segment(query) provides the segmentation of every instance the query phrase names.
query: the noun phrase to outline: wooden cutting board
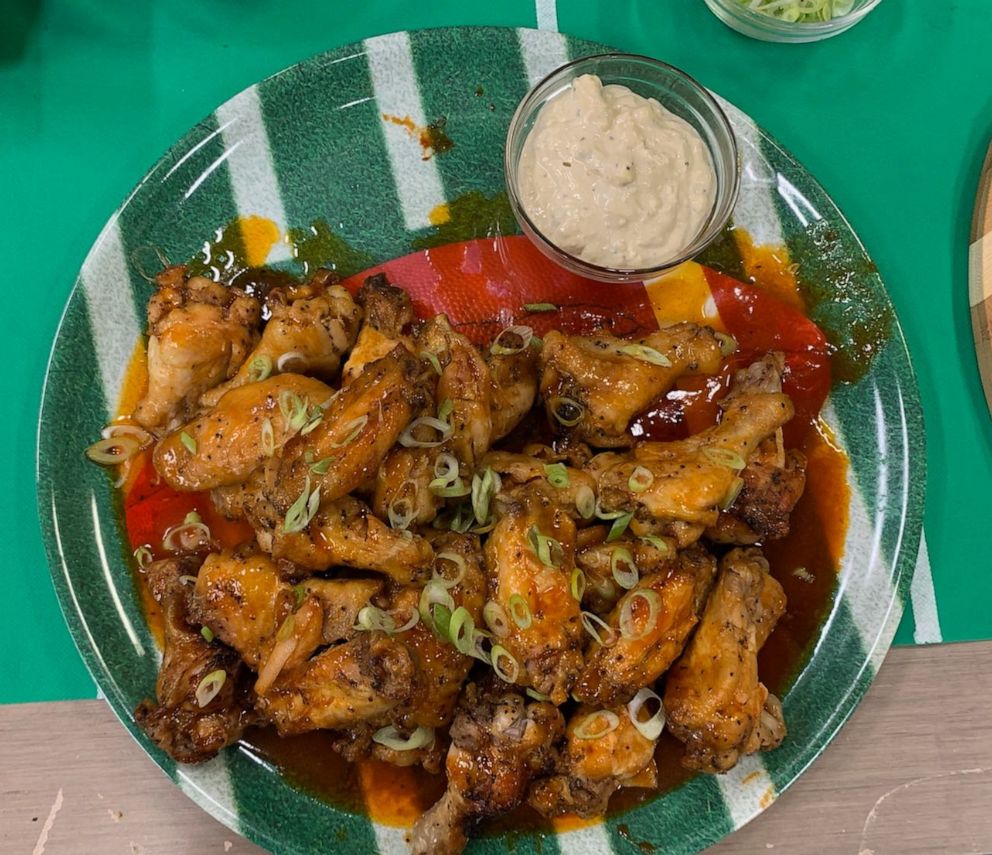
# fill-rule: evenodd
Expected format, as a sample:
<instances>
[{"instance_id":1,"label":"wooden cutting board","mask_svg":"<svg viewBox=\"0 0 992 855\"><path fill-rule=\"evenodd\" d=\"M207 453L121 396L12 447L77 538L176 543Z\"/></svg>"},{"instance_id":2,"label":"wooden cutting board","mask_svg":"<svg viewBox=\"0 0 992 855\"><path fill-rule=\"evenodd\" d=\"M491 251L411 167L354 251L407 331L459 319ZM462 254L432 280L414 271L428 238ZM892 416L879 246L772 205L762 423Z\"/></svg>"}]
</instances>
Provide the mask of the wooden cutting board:
<instances>
[{"instance_id":1,"label":"wooden cutting board","mask_svg":"<svg viewBox=\"0 0 992 855\"><path fill-rule=\"evenodd\" d=\"M969 267L969 286L973 334L980 373L988 406L992 413L992 143L990 145L979 180L970 238Z\"/></svg>"}]
</instances>

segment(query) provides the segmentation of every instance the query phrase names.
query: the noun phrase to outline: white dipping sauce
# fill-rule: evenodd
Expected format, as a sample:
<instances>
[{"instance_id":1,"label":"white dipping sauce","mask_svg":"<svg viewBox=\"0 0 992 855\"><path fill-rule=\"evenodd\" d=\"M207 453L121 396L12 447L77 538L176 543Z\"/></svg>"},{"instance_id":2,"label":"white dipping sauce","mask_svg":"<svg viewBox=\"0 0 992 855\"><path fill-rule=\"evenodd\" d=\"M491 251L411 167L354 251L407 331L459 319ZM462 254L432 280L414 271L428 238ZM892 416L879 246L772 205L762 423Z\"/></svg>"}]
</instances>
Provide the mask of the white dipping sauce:
<instances>
[{"instance_id":1,"label":"white dipping sauce","mask_svg":"<svg viewBox=\"0 0 992 855\"><path fill-rule=\"evenodd\" d=\"M645 98L620 85L604 85L596 75L583 75L544 105L524 143L518 165L518 184L523 208L542 234L558 247L586 261L601 266L625 269L650 268L674 259L696 238L711 210L716 192L716 177L708 148L698 132L687 122L669 111L654 99Z\"/></svg>"}]
</instances>

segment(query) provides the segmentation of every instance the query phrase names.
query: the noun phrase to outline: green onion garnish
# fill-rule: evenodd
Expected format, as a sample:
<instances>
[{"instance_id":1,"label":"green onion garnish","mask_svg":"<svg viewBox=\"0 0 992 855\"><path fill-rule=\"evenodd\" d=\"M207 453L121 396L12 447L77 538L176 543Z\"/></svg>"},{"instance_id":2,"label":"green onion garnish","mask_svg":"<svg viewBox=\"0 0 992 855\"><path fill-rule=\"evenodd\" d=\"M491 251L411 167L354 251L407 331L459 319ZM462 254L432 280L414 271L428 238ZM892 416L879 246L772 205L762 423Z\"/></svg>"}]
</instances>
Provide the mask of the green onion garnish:
<instances>
[{"instance_id":1,"label":"green onion garnish","mask_svg":"<svg viewBox=\"0 0 992 855\"><path fill-rule=\"evenodd\" d=\"M645 535L640 537L641 540L651 545L662 552L669 552L669 545L664 539L656 535Z\"/></svg>"},{"instance_id":2,"label":"green onion garnish","mask_svg":"<svg viewBox=\"0 0 992 855\"><path fill-rule=\"evenodd\" d=\"M510 355L521 352L527 348L533 337L533 330L529 326L517 325L508 327L498 334L491 345L490 350L495 355Z\"/></svg>"},{"instance_id":3,"label":"green onion garnish","mask_svg":"<svg viewBox=\"0 0 992 855\"><path fill-rule=\"evenodd\" d=\"M670 359L655 349L639 344L632 344L619 347L619 351L624 354L645 362L659 366L668 368L673 366Z\"/></svg>"},{"instance_id":4,"label":"green onion garnish","mask_svg":"<svg viewBox=\"0 0 992 855\"><path fill-rule=\"evenodd\" d=\"M219 669L209 673L200 681L195 691L195 697L199 708L204 708L217 696L225 684L227 677L226 671Z\"/></svg>"},{"instance_id":5,"label":"green onion garnish","mask_svg":"<svg viewBox=\"0 0 992 855\"><path fill-rule=\"evenodd\" d=\"M586 586L586 577L584 573L580 568L576 567L572 572L570 582L570 591L572 596L576 601L581 602Z\"/></svg>"},{"instance_id":6,"label":"green onion garnish","mask_svg":"<svg viewBox=\"0 0 992 855\"><path fill-rule=\"evenodd\" d=\"M493 469L486 467L481 476L477 473L473 476L471 492L472 498L472 509L477 522L484 524L490 519L490 509L491 501L501 488L502 484L500 477Z\"/></svg>"},{"instance_id":7,"label":"green onion garnish","mask_svg":"<svg viewBox=\"0 0 992 855\"><path fill-rule=\"evenodd\" d=\"M420 358L428 360L436 372L440 376L442 373L442 368L438 356L434 353L428 350L424 350L420 351Z\"/></svg>"},{"instance_id":8,"label":"green onion garnish","mask_svg":"<svg viewBox=\"0 0 992 855\"><path fill-rule=\"evenodd\" d=\"M272 372L273 364L272 359L267 355L261 355L256 357L250 362L248 372L248 378L249 382L259 382L268 378Z\"/></svg>"},{"instance_id":9,"label":"green onion garnish","mask_svg":"<svg viewBox=\"0 0 992 855\"><path fill-rule=\"evenodd\" d=\"M621 537L626 530L633 517L633 512L626 512L615 519L606 538L606 542L611 542Z\"/></svg>"},{"instance_id":10,"label":"green onion garnish","mask_svg":"<svg viewBox=\"0 0 992 855\"><path fill-rule=\"evenodd\" d=\"M275 451L275 444L274 431L271 419L267 418L263 420L260 436L260 443L263 454L267 457L272 457Z\"/></svg>"},{"instance_id":11,"label":"green onion garnish","mask_svg":"<svg viewBox=\"0 0 992 855\"><path fill-rule=\"evenodd\" d=\"M512 594L507 602L508 610L510 616L520 629L526 629L530 627L532 622L532 614L529 606L524 597L519 594Z\"/></svg>"},{"instance_id":12,"label":"green onion garnish","mask_svg":"<svg viewBox=\"0 0 992 855\"><path fill-rule=\"evenodd\" d=\"M524 310L531 313L540 313L553 312L558 310L558 308L555 304L547 302L542 303L528 303L523 305Z\"/></svg>"},{"instance_id":13,"label":"green onion garnish","mask_svg":"<svg viewBox=\"0 0 992 855\"><path fill-rule=\"evenodd\" d=\"M213 631L209 627L205 625L201 627L201 635L208 644L214 641L215 635Z\"/></svg>"},{"instance_id":14,"label":"green onion garnish","mask_svg":"<svg viewBox=\"0 0 992 855\"><path fill-rule=\"evenodd\" d=\"M185 431L182 431L179 438L182 444L191 454L195 454L197 450L197 441Z\"/></svg>"},{"instance_id":15,"label":"green onion garnish","mask_svg":"<svg viewBox=\"0 0 992 855\"><path fill-rule=\"evenodd\" d=\"M449 398L445 398L439 406L437 413L437 419L441 421L447 421L448 418L453 411L454 407L453 401Z\"/></svg>"},{"instance_id":16,"label":"green onion garnish","mask_svg":"<svg viewBox=\"0 0 992 855\"><path fill-rule=\"evenodd\" d=\"M633 588L639 580L639 572L631 552L623 547L616 547L612 550L610 559L612 576L618 585L625 590Z\"/></svg>"},{"instance_id":17,"label":"green onion garnish","mask_svg":"<svg viewBox=\"0 0 992 855\"><path fill-rule=\"evenodd\" d=\"M310 471L318 475L322 475L328 472L330 467L337 458L331 457L327 457L313 463L309 467Z\"/></svg>"},{"instance_id":18,"label":"green onion garnish","mask_svg":"<svg viewBox=\"0 0 992 855\"><path fill-rule=\"evenodd\" d=\"M320 499L320 489L319 485L311 494L310 489L310 479L308 474L304 488L301 494L289 509L283 522L282 531L287 534L301 531L308 526L318 510Z\"/></svg>"},{"instance_id":19,"label":"green onion garnish","mask_svg":"<svg viewBox=\"0 0 992 855\"><path fill-rule=\"evenodd\" d=\"M548 567L559 567L565 553L561 543L554 539L541 533L536 525L532 525L528 532L528 537L532 550L542 564Z\"/></svg>"},{"instance_id":20,"label":"green onion garnish","mask_svg":"<svg viewBox=\"0 0 992 855\"><path fill-rule=\"evenodd\" d=\"M557 396L550 399L549 404L552 415L561 425L568 427L572 427L576 425L583 419L585 412L585 407L580 403L571 398L562 396Z\"/></svg>"},{"instance_id":21,"label":"green onion garnish","mask_svg":"<svg viewBox=\"0 0 992 855\"><path fill-rule=\"evenodd\" d=\"M153 560L153 555L148 545L142 545L137 548L133 554L140 570L145 569Z\"/></svg>"},{"instance_id":22,"label":"green onion garnish","mask_svg":"<svg viewBox=\"0 0 992 855\"><path fill-rule=\"evenodd\" d=\"M331 443L331 448L337 448L349 445L356 440L368 423L369 419L368 415L363 415L350 421L342 426L342 431L350 431L343 440Z\"/></svg>"},{"instance_id":23,"label":"green onion garnish","mask_svg":"<svg viewBox=\"0 0 992 855\"><path fill-rule=\"evenodd\" d=\"M737 470L745 469L746 463L740 455L732 450L718 447L710 447L703 450L704 456L714 464Z\"/></svg>"},{"instance_id":24,"label":"green onion garnish","mask_svg":"<svg viewBox=\"0 0 992 855\"><path fill-rule=\"evenodd\" d=\"M475 622L469 611L464 606L460 606L451 613L449 628L449 634L450 640L457 650L464 655L470 655L470 651L474 649Z\"/></svg>"},{"instance_id":25,"label":"green onion garnish","mask_svg":"<svg viewBox=\"0 0 992 855\"><path fill-rule=\"evenodd\" d=\"M726 510L732 506L738 497L744 485L744 480L737 475L731 483L727 493L719 504L720 510Z\"/></svg>"},{"instance_id":26,"label":"green onion garnish","mask_svg":"<svg viewBox=\"0 0 992 855\"><path fill-rule=\"evenodd\" d=\"M308 419L308 402L290 390L284 390L280 393L278 401L285 427L286 433L294 433L302 428Z\"/></svg>"},{"instance_id":27,"label":"green onion garnish","mask_svg":"<svg viewBox=\"0 0 992 855\"><path fill-rule=\"evenodd\" d=\"M520 668L519 664L516 659L504 646L498 644L493 646L490 654L493 669L499 678L508 683L514 683L519 676Z\"/></svg>"},{"instance_id":28,"label":"green onion garnish","mask_svg":"<svg viewBox=\"0 0 992 855\"><path fill-rule=\"evenodd\" d=\"M600 710L586 716L578 725L573 728L572 733L576 738L585 740L598 739L609 734L619 727L620 721L616 713L606 710Z\"/></svg>"},{"instance_id":29,"label":"green onion garnish","mask_svg":"<svg viewBox=\"0 0 992 855\"><path fill-rule=\"evenodd\" d=\"M562 463L558 462L553 464L545 464L543 468L547 479L550 484L558 489L562 489L568 487L570 483L567 467Z\"/></svg>"},{"instance_id":30,"label":"green onion garnish","mask_svg":"<svg viewBox=\"0 0 992 855\"><path fill-rule=\"evenodd\" d=\"M643 492L649 488L654 482L654 474L644 466L637 465L628 479L628 488L633 492Z\"/></svg>"}]
</instances>

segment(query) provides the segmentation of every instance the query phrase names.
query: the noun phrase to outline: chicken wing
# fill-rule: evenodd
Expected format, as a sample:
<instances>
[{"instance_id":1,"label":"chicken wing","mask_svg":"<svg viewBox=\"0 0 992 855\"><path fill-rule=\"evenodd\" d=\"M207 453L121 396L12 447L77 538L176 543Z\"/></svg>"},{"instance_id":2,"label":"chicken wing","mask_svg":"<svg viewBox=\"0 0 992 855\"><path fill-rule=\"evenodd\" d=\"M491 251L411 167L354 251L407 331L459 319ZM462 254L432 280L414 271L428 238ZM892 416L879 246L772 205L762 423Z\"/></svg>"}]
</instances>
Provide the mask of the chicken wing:
<instances>
[{"instance_id":1,"label":"chicken wing","mask_svg":"<svg viewBox=\"0 0 992 855\"><path fill-rule=\"evenodd\" d=\"M288 560L305 569L319 571L340 565L382 573L401 584L407 584L428 575L433 552L429 543L420 535L391 529L370 511L360 500L346 496L323 505L308 526L300 531L286 533L282 526L276 527L271 544L273 558Z\"/></svg>"},{"instance_id":2,"label":"chicken wing","mask_svg":"<svg viewBox=\"0 0 992 855\"><path fill-rule=\"evenodd\" d=\"M384 582L373 579L330 579L310 578L301 583L306 594L316 597L323 611L322 640L326 645L355 638L357 617L361 609L370 603L374 597L382 591Z\"/></svg>"},{"instance_id":3,"label":"chicken wing","mask_svg":"<svg viewBox=\"0 0 992 855\"><path fill-rule=\"evenodd\" d=\"M653 785L657 778L657 769L654 758L657 739L649 739L633 725L626 704L605 711L582 704L570 718L566 732L566 742L554 775L534 781L528 796L528 803L547 818L573 813L583 817L604 816L610 798L617 790L634 782L639 786ZM616 718L616 727L603 735L590 739L586 732L598 733L598 728L609 726L604 712Z\"/></svg>"},{"instance_id":4,"label":"chicken wing","mask_svg":"<svg viewBox=\"0 0 992 855\"><path fill-rule=\"evenodd\" d=\"M604 528L597 542L586 544L576 552L576 564L584 573L586 582L583 598L583 606L597 615L604 615L614 608L624 591L614 574L614 568L624 573L637 572L640 577L668 572L677 560L677 547L674 540L660 538L648 540L627 537L610 542L604 542L606 532Z\"/></svg>"},{"instance_id":5,"label":"chicken wing","mask_svg":"<svg viewBox=\"0 0 992 855\"><path fill-rule=\"evenodd\" d=\"M491 451L483 458L481 466L493 469L502 478L502 488L498 498L500 503L519 501L524 495L536 493L557 504L575 520L585 519L579 509L581 505L590 517L594 508L596 481L592 475L580 469L569 467L562 463L548 463L541 459L527 455L503 451Z\"/></svg>"},{"instance_id":6,"label":"chicken wing","mask_svg":"<svg viewBox=\"0 0 992 855\"><path fill-rule=\"evenodd\" d=\"M405 331L413 321L414 315L408 293L389 284L385 274L378 274L367 279L357 294L357 301L364 310L365 320L342 371L342 384L347 385L360 375L366 366L393 352L397 345L403 345L409 352L415 352L415 347L411 338Z\"/></svg>"},{"instance_id":7,"label":"chicken wing","mask_svg":"<svg viewBox=\"0 0 992 855\"><path fill-rule=\"evenodd\" d=\"M507 812L522 803L532 778L549 772L556 760L555 743L559 741L565 727L559 709L547 702L526 702L522 695L503 684L495 684L485 691L473 683L466 688L450 730L452 742L446 759L447 787L443 797L419 819L412 830L411 855L459 855L466 845L471 826L481 819Z\"/></svg>"},{"instance_id":8,"label":"chicken wing","mask_svg":"<svg viewBox=\"0 0 992 855\"><path fill-rule=\"evenodd\" d=\"M669 390L680 376L687 373L715 373L721 364L720 344L711 329L690 324L679 324L658 331L638 340L618 339L604 332L591 336L568 336L555 330L546 334L541 354L541 392L550 421L562 432L585 441L596 447L628 447L635 441L626 431L631 418Z\"/></svg>"},{"instance_id":9,"label":"chicken wing","mask_svg":"<svg viewBox=\"0 0 992 855\"><path fill-rule=\"evenodd\" d=\"M234 388L219 399L214 407L162 439L156 447L153 456L156 471L174 490L199 491L241 483L257 468L280 452L286 442L298 433L312 414L333 395L333 390L318 380L296 374L281 374L251 385Z\"/></svg>"},{"instance_id":10,"label":"chicken wing","mask_svg":"<svg viewBox=\"0 0 992 855\"><path fill-rule=\"evenodd\" d=\"M759 549L734 549L721 560L719 576L697 630L680 659L668 674L664 698L669 728L686 746L683 766L713 772L723 772L733 767L740 757L778 744L784 735L780 704L758 680L757 653L785 606L781 588L768 572L768 565Z\"/></svg>"},{"instance_id":11,"label":"chicken wing","mask_svg":"<svg viewBox=\"0 0 992 855\"><path fill-rule=\"evenodd\" d=\"M232 379L201 396L201 406L214 406L228 390L257 381L260 373L289 371L316 376L328 382L336 379L343 356L355 342L362 317L362 311L345 288L325 282L326 277L323 271L305 284L278 287L271 290L266 297L266 307L270 314L257 345Z\"/></svg>"},{"instance_id":12,"label":"chicken wing","mask_svg":"<svg viewBox=\"0 0 992 855\"><path fill-rule=\"evenodd\" d=\"M510 618L508 635L497 640L514 658L517 672L513 682L549 696L554 704L564 703L582 666L582 630L579 603L571 594L571 578L574 568L575 525L565 512L542 496L532 496L525 502L511 507L496 525L485 546L490 598L500 605Z\"/></svg>"},{"instance_id":13,"label":"chicken wing","mask_svg":"<svg viewBox=\"0 0 992 855\"><path fill-rule=\"evenodd\" d=\"M167 268L157 279L158 289L148 305L148 391L135 408L134 419L145 428L169 427L188 416L201 394L235 375L257 340L260 309L258 301L238 288L221 285L201 276L186 279L184 267Z\"/></svg>"},{"instance_id":14,"label":"chicken wing","mask_svg":"<svg viewBox=\"0 0 992 855\"><path fill-rule=\"evenodd\" d=\"M607 620L611 632L604 633L603 643L594 642L586 654L585 665L572 694L582 702L608 707L630 700L639 689L650 685L664 673L680 654L688 636L697 623L699 613L715 572L715 560L704 550L694 547L680 553L678 563L674 570L643 577L619 601Z\"/></svg>"},{"instance_id":15,"label":"chicken wing","mask_svg":"<svg viewBox=\"0 0 992 855\"><path fill-rule=\"evenodd\" d=\"M135 719L156 744L179 762L192 763L203 762L213 757L223 748L239 739L245 727L252 722L247 688L248 674L237 653L223 644L207 642L197 625L190 622L184 577L195 574L197 561L193 559L168 559L152 563L144 573L153 598L160 606L164 617L165 643L163 658L156 685L157 703L146 699L135 709Z\"/></svg>"},{"instance_id":16,"label":"chicken wing","mask_svg":"<svg viewBox=\"0 0 992 855\"><path fill-rule=\"evenodd\" d=\"M520 351L509 354L495 354L490 351L486 357L492 381L491 401L492 405L492 442L498 441L510 433L532 409L536 398L538 382L538 353L534 347L527 347Z\"/></svg>"}]
</instances>

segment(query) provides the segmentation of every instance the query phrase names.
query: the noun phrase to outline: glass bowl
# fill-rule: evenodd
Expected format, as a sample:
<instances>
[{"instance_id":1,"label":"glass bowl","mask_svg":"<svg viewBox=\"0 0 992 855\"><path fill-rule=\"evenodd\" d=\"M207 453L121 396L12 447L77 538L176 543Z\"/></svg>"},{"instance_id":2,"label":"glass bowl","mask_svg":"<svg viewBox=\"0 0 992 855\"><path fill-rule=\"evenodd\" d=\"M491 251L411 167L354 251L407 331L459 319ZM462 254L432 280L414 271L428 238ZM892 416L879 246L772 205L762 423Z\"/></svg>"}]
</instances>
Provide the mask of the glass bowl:
<instances>
[{"instance_id":1,"label":"glass bowl","mask_svg":"<svg viewBox=\"0 0 992 855\"><path fill-rule=\"evenodd\" d=\"M787 43L804 43L822 40L839 34L851 28L860 21L879 4L882 0L856 0L848 13L823 22L805 23L794 23L785 21L748 9L738 0L705 0L708 7L721 21L738 32L759 40Z\"/></svg>"},{"instance_id":2,"label":"glass bowl","mask_svg":"<svg viewBox=\"0 0 992 855\"><path fill-rule=\"evenodd\" d=\"M737 197L740 171L737 144L730 122L713 96L689 75L670 65L644 56L619 53L607 53L578 59L557 69L533 87L520 103L510 122L505 149L505 175L511 207L524 233L549 258L574 273L602 282L623 282L650 279L694 257L716 238L729 220ZM544 105L571 85L573 79L586 74L598 75L604 85L617 84L625 86L643 97L654 98L664 107L690 124L701 136L709 151L716 176L716 190L712 207L695 238L674 257L661 260L647 268L615 268L596 265L563 250L541 232L524 210L518 186L518 166L524 143Z\"/></svg>"}]
</instances>

